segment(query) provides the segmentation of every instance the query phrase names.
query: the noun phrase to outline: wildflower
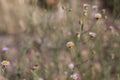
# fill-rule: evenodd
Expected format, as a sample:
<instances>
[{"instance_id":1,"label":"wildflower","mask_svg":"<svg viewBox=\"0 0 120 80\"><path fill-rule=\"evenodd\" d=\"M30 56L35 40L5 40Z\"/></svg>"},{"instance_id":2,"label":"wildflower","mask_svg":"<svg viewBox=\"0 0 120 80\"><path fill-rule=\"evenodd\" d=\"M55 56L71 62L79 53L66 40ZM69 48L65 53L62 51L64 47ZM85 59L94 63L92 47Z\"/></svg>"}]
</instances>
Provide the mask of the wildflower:
<instances>
[{"instance_id":1,"label":"wildflower","mask_svg":"<svg viewBox=\"0 0 120 80\"><path fill-rule=\"evenodd\" d=\"M9 48L7 47L3 47L2 50L4 52L9 50Z\"/></svg>"},{"instance_id":2,"label":"wildflower","mask_svg":"<svg viewBox=\"0 0 120 80\"><path fill-rule=\"evenodd\" d=\"M77 32L76 35L76 36L79 40L80 36L80 32Z\"/></svg>"},{"instance_id":3,"label":"wildflower","mask_svg":"<svg viewBox=\"0 0 120 80\"><path fill-rule=\"evenodd\" d=\"M94 32L89 32L89 36L92 38L96 37L96 33Z\"/></svg>"},{"instance_id":4,"label":"wildflower","mask_svg":"<svg viewBox=\"0 0 120 80\"><path fill-rule=\"evenodd\" d=\"M74 44L72 41L68 41L70 42L67 42L66 46L69 48L71 48L75 45Z\"/></svg>"},{"instance_id":5,"label":"wildflower","mask_svg":"<svg viewBox=\"0 0 120 80\"><path fill-rule=\"evenodd\" d=\"M99 13L96 13L94 16L96 20L97 18L97 20L101 18L103 16Z\"/></svg>"},{"instance_id":6,"label":"wildflower","mask_svg":"<svg viewBox=\"0 0 120 80\"><path fill-rule=\"evenodd\" d=\"M66 71L64 71L64 75L67 75L69 73Z\"/></svg>"},{"instance_id":7,"label":"wildflower","mask_svg":"<svg viewBox=\"0 0 120 80\"><path fill-rule=\"evenodd\" d=\"M93 10L97 11L98 10L98 6L97 5L93 5L92 8Z\"/></svg>"},{"instance_id":8,"label":"wildflower","mask_svg":"<svg viewBox=\"0 0 120 80\"><path fill-rule=\"evenodd\" d=\"M113 26L109 26L108 29L109 30L113 30Z\"/></svg>"},{"instance_id":9,"label":"wildflower","mask_svg":"<svg viewBox=\"0 0 120 80\"><path fill-rule=\"evenodd\" d=\"M39 65L34 65L32 69L35 70L39 70Z\"/></svg>"},{"instance_id":10,"label":"wildflower","mask_svg":"<svg viewBox=\"0 0 120 80\"><path fill-rule=\"evenodd\" d=\"M72 63L71 63L67 66L71 69L75 68L74 67L74 64Z\"/></svg>"},{"instance_id":11,"label":"wildflower","mask_svg":"<svg viewBox=\"0 0 120 80\"><path fill-rule=\"evenodd\" d=\"M69 77L73 80L78 80L79 79L79 75L76 73L74 73Z\"/></svg>"},{"instance_id":12,"label":"wildflower","mask_svg":"<svg viewBox=\"0 0 120 80\"><path fill-rule=\"evenodd\" d=\"M11 63L9 61L5 60L4 60L0 63L4 66L7 66Z\"/></svg>"},{"instance_id":13,"label":"wildflower","mask_svg":"<svg viewBox=\"0 0 120 80\"><path fill-rule=\"evenodd\" d=\"M84 10L88 10L89 6L88 4L83 4L83 6Z\"/></svg>"},{"instance_id":14,"label":"wildflower","mask_svg":"<svg viewBox=\"0 0 120 80\"><path fill-rule=\"evenodd\" d=\"M43 80L45 79L40 77L38 80Z\"/></svg>"}]
</instances>

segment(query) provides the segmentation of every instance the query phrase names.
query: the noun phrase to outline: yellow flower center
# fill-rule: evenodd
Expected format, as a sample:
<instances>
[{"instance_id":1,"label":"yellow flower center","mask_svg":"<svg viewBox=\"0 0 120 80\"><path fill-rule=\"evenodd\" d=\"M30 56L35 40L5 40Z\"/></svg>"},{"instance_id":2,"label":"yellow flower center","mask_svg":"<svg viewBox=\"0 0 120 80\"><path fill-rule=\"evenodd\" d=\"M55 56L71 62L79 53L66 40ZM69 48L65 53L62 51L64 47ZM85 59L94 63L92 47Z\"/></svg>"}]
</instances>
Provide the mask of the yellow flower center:
<instances>
[{"instance_id":1,"label":"yellow flower center","mask_svg":"<svg viewBox=\"0 0 120 80\"><path fill-rule=\"evenodd\" d=\"M72 79L77 79L77 76L73 75L75 76L72 76Z\"/></svg>"},{"instance_id":2,"label":"yellow flower center","mask_svg":"<svg viewBox=\"0 0 120 80\"><path fill-rule=\"evenodd\" d=\"M66 46L69 48L73 47L74 45L75 44L71 41L67 42Z\"/></svg>"},{"instance_id":3,"label":"yellow flower center","mask_svg":"<svg viewBox=\"0 0 120 80\"><path fill-rule=\"evenodd\" d=\"M39 66L38 65L34 65L36 66L33 66L33 70L39 70Z\"/></svg>"},{"instance_id":4,"label":"yellow flower center","mask_svg":"<svg viewBox=\"0 0 120 80\"><path fill-rule=\"evenodd\" d=\"M96 34L91 32L90 34L89 32L89 36L92 37L96 37Z\"/></svg>"},{"instance_id":5,"label":"yellow flower center","mask_svg":"<svg viewBox=\"0 0 120 80\"><path fill-rule=\"evenodd\" d=\"M95 34L91 34L91 37L95 37Z\"/></svg>"},{"instance_id":6,"label":"yellow flower center","mask_svg":"<svg viewBox=\"0 0 120 80\"><path fill-rule=\"evenodd\" d=\"M68 45L68 47L72 47L74 44L71 42L69 42Z\"/></svg>"},{"instance_id":7,"label":"yellow flower center","mask_svg":"<svg viewBox=\"0 0 120 80\"><path fill-rule=\"evenodd\" d=\"M36 70L40 69L39 68L39 66L36 66Z\"/></svg>"},{"instance_id":8,"label":"yellow flower center","mask_svg":"<svg viewBox=\"0 0 120 80\"><path fill-rule=\"evenodd\" d=\"M101 14L96 14L95 17L96 19L100 19L101 18Z\"/></svg>"},{"instance_id":9,"label":"yellow flower center","mask_svg":"<svg viewBox=\"0 0 120 80\"><path fill-rule=\"evenodd\" d=\"M0 64L4 65L4 66L9 64L9 62L8 61L4 61Z\"/></svg>"}]
</instances>

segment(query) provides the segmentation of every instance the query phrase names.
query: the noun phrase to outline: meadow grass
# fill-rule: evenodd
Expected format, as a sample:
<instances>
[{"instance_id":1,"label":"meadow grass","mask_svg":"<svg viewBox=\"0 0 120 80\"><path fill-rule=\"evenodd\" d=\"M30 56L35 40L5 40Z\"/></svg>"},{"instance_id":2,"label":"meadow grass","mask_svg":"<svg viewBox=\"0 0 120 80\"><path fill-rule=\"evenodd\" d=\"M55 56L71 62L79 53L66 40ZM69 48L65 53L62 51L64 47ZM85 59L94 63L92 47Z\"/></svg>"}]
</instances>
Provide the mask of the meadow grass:
<instances>
[{"instance_id":1,"label":"meadow grass","mask_svg":"<svg viewBox=\"0 0 120 80\"><path fill-rule=\"evenodd\" d=\"M1 0L0 3L2 5L0 8L3 12L0 12L1 22L3 18L3 22L0 26L1 30L0 32L1 34L0 39L1 47L0 45L1 50L0 59L1 64L0 67L1 71L0 76L0 80L89 80L120 80L120 62L119 64L120 56L120 31L110 24L113 23L105 24L110 20L108 19L113 19L105 9L98 9L99 5L93 5L88 0L88 3L85 3L84 0L78 1L73 3L71 0L66 2L58 7L58 11L52 11L45 8L41 8L38 2L40 0L35 0L30 4L26 2L26 3L22 0L7 2L7 0ZM93 6L98 6L94 8ZM2 28L5 26L7 28ZM15 6L13 6L16 5L16 9Z\"/></svg>"}]
</instances>

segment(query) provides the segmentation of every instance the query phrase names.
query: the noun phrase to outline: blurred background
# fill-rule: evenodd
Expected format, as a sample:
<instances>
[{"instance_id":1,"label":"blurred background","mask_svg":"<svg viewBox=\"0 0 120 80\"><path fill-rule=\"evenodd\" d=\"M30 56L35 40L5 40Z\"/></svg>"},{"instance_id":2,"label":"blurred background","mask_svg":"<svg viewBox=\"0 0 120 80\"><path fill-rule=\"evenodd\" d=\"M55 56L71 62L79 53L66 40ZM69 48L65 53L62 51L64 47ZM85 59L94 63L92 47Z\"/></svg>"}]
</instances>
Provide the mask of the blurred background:
<instances>
[{"instance_id":1,"label":"blurred background","mask_svg":"<svg viewBox=\"0 0 120 80\"><path fill-rule=\"evenodd\" d=\"M0 80L89 80L87 79L94 80L120 80L120 62L119 64L120 56L120 0L0 0L0 50L0 63L1 61L0 70ZM92 39L90 32L96 33L92 35ZM101 14L99 15L96 18L96 14ZM69 46L69 42L73 42ZM75 72L78 75L74 75Z\"/></svg>"}]
</instances>

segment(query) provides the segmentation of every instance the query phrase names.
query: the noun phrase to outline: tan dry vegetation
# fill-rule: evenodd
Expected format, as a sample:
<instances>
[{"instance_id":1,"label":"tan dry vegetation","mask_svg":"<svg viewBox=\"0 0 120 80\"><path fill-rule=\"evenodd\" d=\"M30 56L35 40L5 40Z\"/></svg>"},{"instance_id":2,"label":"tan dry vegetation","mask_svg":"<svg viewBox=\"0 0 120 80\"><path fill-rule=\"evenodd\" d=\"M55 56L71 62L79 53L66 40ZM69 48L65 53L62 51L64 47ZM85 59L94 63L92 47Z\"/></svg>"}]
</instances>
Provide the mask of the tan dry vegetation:
<instances>
[{"instance_id":1,"label":"tan dry vegetation","mask_svg":"<svg viewBox=\"0 0 120 80\"><path fill-rule=\"evenodd\" d=\"M81 65L80 70L76 67L74 72L78 72L82 79L88 80L89 79L96 80L105 78L101 76L104 75L106 79L106 80L110 80L110 75L109 71L113 69L114 73L112 79L116 79L116 66L111 69L111 65L110 66L107 63L107 61L111 60L111 56L115 55L115 62L118 58L116 57L119 56L118 51L119 53L119 48L120 46L116 44L119 43L119 38L115 38L120 36L119 35L119 31L115 30L116 29L111 30L107 30L109 29L105 28L112 24L112 20L109 21L109 19L113 19L108 17L108 21L104 21L104 19L100 19L96 24L96 20L94 19L94 15L96 12L92 10L91 6L95 4L100 6L100 2L97 0L44 0L0 0L0 48L1 50L4 46L8 46L10 49L7 54L1 54L1 61L5 59L8 59L11 63L11 65L7 68L7 72L5 76L1 71L1 75L0 78L7 78L5 79L0 79L1 80L38 80L38 77L42 77L46 80L68 80L71 73L72 73L72 71L68 69L69 62L70 63L75 63L75 66L76 65L80 62L84 62L86 59L90 59L87 63ZM76 32L80 32L80 26L79 21L81 18L84 22L84 30L87 31L91 25L95 25L94 26L91 31L92 31L96 32L97 36L99 36L92 40L89 39L88 33L83 34L81 38L81 42L77 42L75 36ZM83 14L83 4L85 3L89 3L90 5L90 9L87 11L89 12L88 17L84 17ZM32 66L36 64L39 64L40 68L40 70L36 71L36 74L32 73L31 70ZM70 40L74 42L75 46L71 49L66 48L66 42L70 41ZM76 62L75 59L80 55L76 55L77 51L76 52L76 47L81 51L77 52L81 55L80 59ZM91 60L91 53L90 55L92 49L95 49L97 55L94 55ZM65 72L63 71L68 71L68 79L66 77L63 73ZM42 3L43 1L46 6L45 5L44 7ZM110 69L107 70L107 66L108 67L110 67ZM107 65L106 68L103 64ZM99 9L98 12L102 12ZM112 63L112 62L113 61L109 62L110 64ZM118 67L118 71L119 73L119 69ZM111 44L114 43L114 45ZM106 72L103 71L106 70Z\"/></svg>"}]
</instances>

